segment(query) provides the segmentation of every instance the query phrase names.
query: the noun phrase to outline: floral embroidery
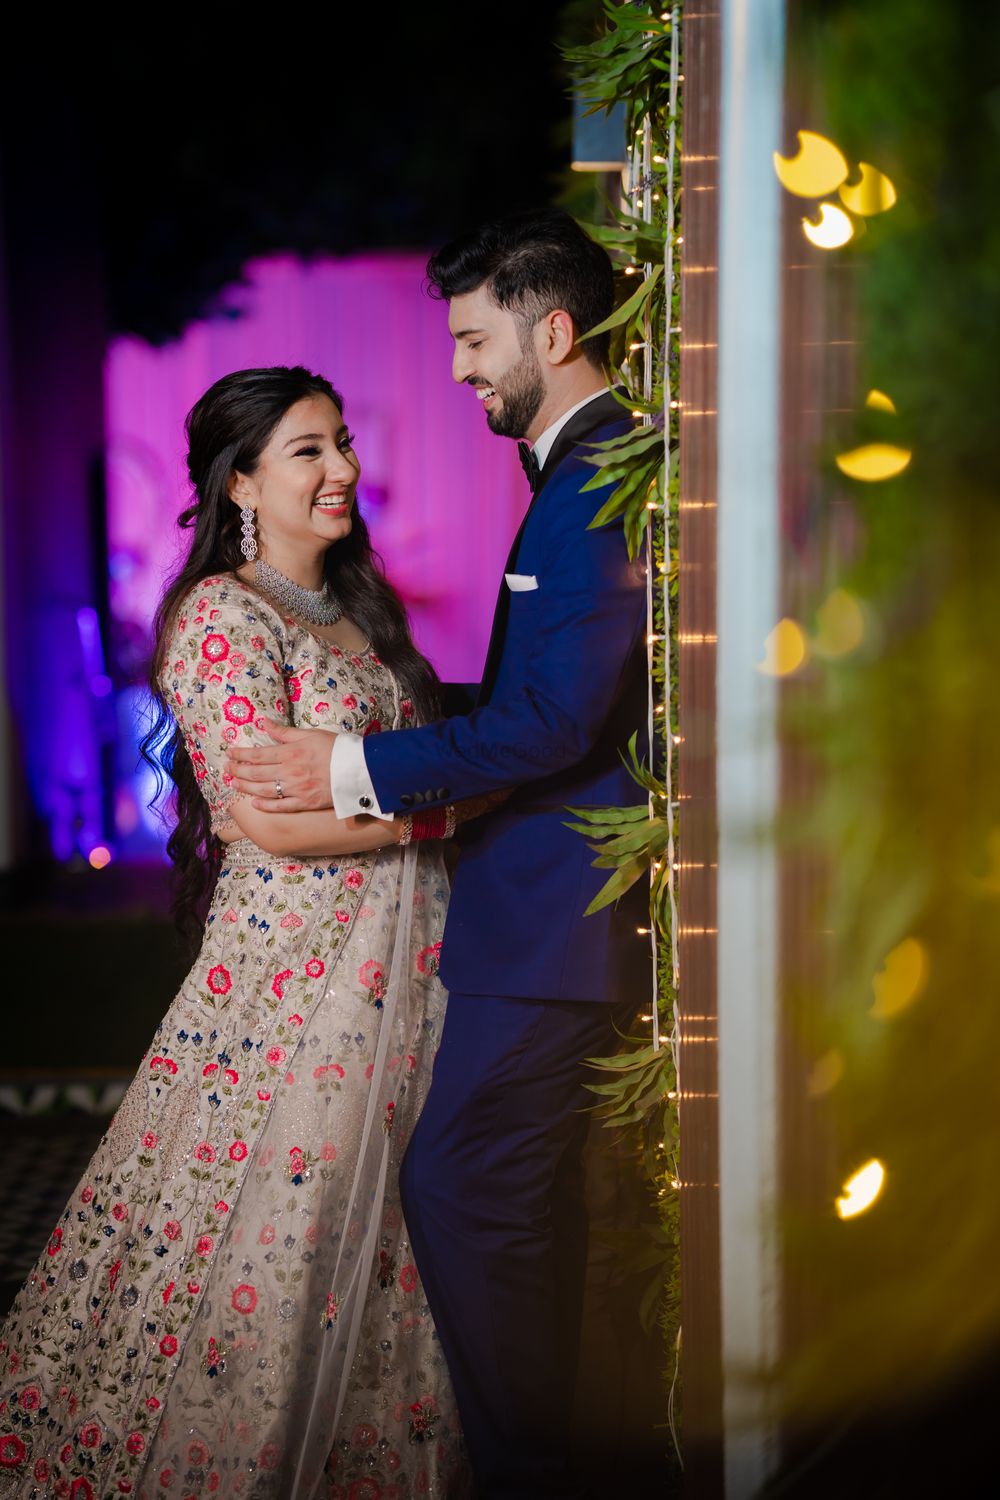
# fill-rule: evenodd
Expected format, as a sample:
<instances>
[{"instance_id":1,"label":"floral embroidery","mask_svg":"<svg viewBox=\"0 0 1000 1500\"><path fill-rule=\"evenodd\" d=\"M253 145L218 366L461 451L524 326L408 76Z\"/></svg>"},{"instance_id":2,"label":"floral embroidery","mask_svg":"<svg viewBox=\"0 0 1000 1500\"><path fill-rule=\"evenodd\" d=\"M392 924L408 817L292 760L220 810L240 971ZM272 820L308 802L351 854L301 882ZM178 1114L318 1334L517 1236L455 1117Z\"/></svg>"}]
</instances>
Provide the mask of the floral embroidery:
<instances>
[{"instance_id":1,"label":"floral embroidery","mask_svg":"<svg viewBox=\"0 0 1000 1500\"><path fill-rule=\"evenodd\" d=\"M223 995L228 993L232 986L231 974L222 964L218 964L209 971L206 981L209 989L216 995Z\"/></svg>"},{"instance_id":2,"label":"floral embroidery","mask_svg":"<svg viewBox=\"0 0 1000 1500\"><path fill-rule=\"evenodd\" d=\"M244 726L250 723L254 718L255 710L251 702L246 697L234 695L228 698L223 707L224 716L229 722L238 726Z\"/></svg>"},{"instance_id":3,"label":"floral embroidery","mask_svg":"<svg viewBox=\"0 0 1000 1500\"><path fill-rule=\"evenodd\" d=\"M207 661L215 663L225 659L229 654L230 647L227 639L223 634L214 633L205 637L201 647L201 654Z\"/></svg>"},{"instance_id":4,"label":"floral embroidery","mask_svg":"<svg viewBox=\"0 0 1000 1500\"><path fill-rule=\"evenodd\" d=\"M252 1314L257 1306L258 1296L255 1286L244 1283L237 1286L232 1293L231 1304L235 1311L245 1316Z\"/></svg>"},{"instance_id":5,"label":"floral embroidery","mask_svg":"<svg viewBox=\"0 0 1000 1500\"><path fill-rule=\"evenodd\" d=\"M420 973L427 975L435 975L439 974L440 964L441 942L440 941L426 947L419 952L416 959L416 966Z\"/></svg>"},{"instance_id":6,"label":"floral embroidery","mask_svg":"<svg viewBox=\"0 0 1000 1500\"><path fill-rule=\"evenodd\" d=\"M397 914L402 852L360 853L349 859L276 860L243 838L225 851L199 959L157 1031L124 1103L2 1329L10 1342L0 1408L25 1426L0 1431L0 1473L12 1473L16 1493L34 1483L48 1495L146 1495L251 1497L282 1473L286 1404L320 1326L330 1331L347 1311L326 1272L344 1229L345 1196L357 1163L357 1122L363 1118L380 1037L381 1003ZM447 1414L453 1411L443 1360L413 1267L395 1192L399 1159L427 1085L443 1012L443 994L429 972L425 983L403 988L389 1053L394 1068L416 1068L416 1085L379 1108L390 1165L355 1366L324 1493L362 1500L448 1492L459 1447L453 1414L438 1419L439 1443L409 1447L410 1368L421 1370L420 1408L432 1393ZM160 682L175 711L216 831L230 818L235 792L224 773L227 746L271 742L257 727L277 698L293 724L316 725L338 716L349 695L358 731L412 722L374 653L344 655L329 648L229 577L205 581L180 610ZM412 952L431 955L440 936L447 885L438 848L429 842L417 850ZM225 1329L254 1373L235 1379ZM351 1446L350 1435L372 1428L378 1437L369 1447ZM388 1394L377 1415L370 1394L377 1387ZM229 1385L219 1401L211 1381ZM267 1409L268 1433L256 1420Z\"/></svg>"}]
</instances>

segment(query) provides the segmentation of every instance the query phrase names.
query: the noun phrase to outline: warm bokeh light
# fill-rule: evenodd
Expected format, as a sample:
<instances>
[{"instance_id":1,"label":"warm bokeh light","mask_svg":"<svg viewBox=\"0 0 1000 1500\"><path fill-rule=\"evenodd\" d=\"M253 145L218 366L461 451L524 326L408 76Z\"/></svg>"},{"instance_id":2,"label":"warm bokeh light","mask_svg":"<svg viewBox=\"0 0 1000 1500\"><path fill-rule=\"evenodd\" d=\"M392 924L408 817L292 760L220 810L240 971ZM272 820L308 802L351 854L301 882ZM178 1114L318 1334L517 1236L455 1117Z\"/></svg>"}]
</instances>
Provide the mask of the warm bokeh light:
<instances>
[{"instance_id":1,"label":"warm bokeh light","mask_svg":"<svg viewBox=\"0 0 1000 1500\"><path fill-rule=\"evenodd\" d=\"M807 649L805 634L798 622L786 617L775 626L766 639L764 661L755 664L758 671L766 675L777 676L786 676L796 671L806 659Z\"/></svg>"},{"instance_id":2,"label":"warm bokeh light","mask_svg":"<svg viewBox=\"0 0 1000 1500\"><path fill-rule=\"evenodd\" d=\"M842 1078L844 1070L844 1062L842 1054L839 1049L832 1049L817 1060L812 1069L808 1081L807 1090L810 1097L815 1098L822 1097L831 1091Z\"/></svg>"},{"instance_id":3,"label":"warm bokeh light","mask_svg":"<svg viewBox=\"0 0 1000 1500\"><path fill-rule=\"evenodd\" d=\"M873 1158L857 1171L844 1183L841 1195L835 1201L836 1212L841 1219L852 1218L864 1212L873 1205L881 1193L886 1175L884 1165L877 1159Z\"/></svg>"},{"instance_id":4,"label":"warm bokeh light","mask_svg":"<svg viewBox=\"0 0 1000 1500\"><path fill-rule=\"evenodd\" d=\"M834 205L824 203L819 206L819 222L806 218L802 219L802 229L807 239L818 248L827 249L835 249L843 246L851 239L855 231L850 217Z\"/></svg>"},{"instance_id":5,"label":"warm bokeh light","mask_svg":"<svg viewBox=\"0 0 1000 1500\"><path fill-rule=\"evenodd\" d=\"M814 648L821 656L833 658L843 656L856 649L863 639L865 631L865 620L861 605L856 597L845 589L839 588L832 591L817 610L817 634L813 642Z\"/></svg>"},{"instance_id":6,"label":"warm bokeh light","mask_svg":"<svg viewBox=\"0 0 1000 1500\"><path fill-rule=\"evenodd\" d=\"M877 169L866 162L859 162L860 180L856 184L841 183L838 190L840 198L853 213L863 216L870 216L886 211L897 202L897 193L891 180Z\"/></svg>"},{"instance_id":7,"label":"warm bokeh light","mask_svg":"<svg viewBox=\"0 0 1000 1500\"><path fill-rule=\"evenodd\" d=\"M886 393L874 388L868 392L865 403L866 407L891 413L896 413L896 408L891 398Z\"/></svg>"},{"instance_id":8,"label":"warm bokeh light","mask_svg":"<svg viewBox=\"0 0 1000 1500\"><path fill-rule=\"evenodd\" d=\"M929 971L929 957L925 945L916 938L906 938L889 952L882 968L873 978L874 1001L869 1012L878 1019L889 1019L899 1014L914 1002L925 988Z\"/></svg>"},{"instance_id":9,"label":"warm bokeh light","mask_svg":"<svg viewBox=\"0 0 1000 1500\"><path fill-rule=\"evenodd\" d=\"M866 482L877 482L892 478L903 472L912 459L912 451L895 445L884 443L870 443L836 456L837 466L846 476Z\"/></svg>"},{"instance_id":10,"label":"warm bokeh light","mask_svg":"<svg viewBox=\"0 0 1000 1500\"><path fill-rule=\"evenodd\" d=\"M795 157L785 158L776 151L773 155L774 169L781 183L790 192L801 197L818 198L836 190L848 175L848 163L838 147L827 138L810 131L797 131L799 149Z\"/></svg>"},{"instance_id":11,"label":"warm bokeh light","mask_svg":"<svg viewBox=\"0 0 1000 1500\"><path fill-rule=\"evenodd\" d=\"M99 870L104 868L111 862L112 856L110 850L106 847L102 845L98 845L91 850L88 856L88 861L92 868Z\"/></svg>"}]
</instances>

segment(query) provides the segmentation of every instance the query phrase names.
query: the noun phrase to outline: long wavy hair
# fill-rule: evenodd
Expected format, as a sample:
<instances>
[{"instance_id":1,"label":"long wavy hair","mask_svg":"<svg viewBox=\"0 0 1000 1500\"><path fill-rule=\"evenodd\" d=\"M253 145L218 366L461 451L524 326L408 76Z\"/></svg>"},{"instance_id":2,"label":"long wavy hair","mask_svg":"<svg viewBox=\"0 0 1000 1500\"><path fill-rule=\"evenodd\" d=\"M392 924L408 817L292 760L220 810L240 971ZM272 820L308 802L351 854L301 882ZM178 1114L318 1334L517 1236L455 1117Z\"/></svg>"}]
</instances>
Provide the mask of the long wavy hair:
<instances>
[{"instance_id":1,"label":"long wavy hair","mask_svg":"<svg viewBox=\"0 0 1000 1500\"><path fill-rule=\"evenodd\" d=\"M185 424L193 502L179 515L179 526L194 529L189 552L164 592L155 616L150 681L154 718L140 751L157 776L156 801L164 789L164 772L172 785L170 805L175 820L166 848L174 866L173 915L192 953L200 942L204 917L221 863L222 843L211 830L209 810L161 682L169 638L180 603L202 579L241 567L239 512L228 492L233 471L252 476L273 432L289 408L304 398L324 394L343 412L343 398L326 379L303 368L279 366L235 371L214 383L189 412ZM435 670L414 646L403 601L385 577L382 560L373 549L366 524L355 507L350 534L330 547L324 557L324 575L346 613L365 632L414 705L418 719L425 722L439 713L439 681Z\"/></svg>"}]
</instances>

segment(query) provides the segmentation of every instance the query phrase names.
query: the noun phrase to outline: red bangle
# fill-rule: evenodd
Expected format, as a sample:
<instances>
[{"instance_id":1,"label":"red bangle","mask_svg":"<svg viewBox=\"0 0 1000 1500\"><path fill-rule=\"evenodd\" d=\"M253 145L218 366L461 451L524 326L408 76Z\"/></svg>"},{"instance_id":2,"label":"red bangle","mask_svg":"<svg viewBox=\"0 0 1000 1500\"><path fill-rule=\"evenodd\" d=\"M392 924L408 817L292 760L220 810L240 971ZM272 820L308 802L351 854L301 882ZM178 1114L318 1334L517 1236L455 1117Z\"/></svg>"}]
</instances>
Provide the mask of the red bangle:
<instances>
[{"instance_id":1,"label":"red bangle","mask_svg":"<svg viewBox=\"0 0 1000 1500\"><path fill-rule=\"evenodd\" d=\"M413 814L413 822L412 841L417 841L430 838L444 838L446 829L447 817L444 809L436 809L426 812Z\"/></svg>"}]
</instances>

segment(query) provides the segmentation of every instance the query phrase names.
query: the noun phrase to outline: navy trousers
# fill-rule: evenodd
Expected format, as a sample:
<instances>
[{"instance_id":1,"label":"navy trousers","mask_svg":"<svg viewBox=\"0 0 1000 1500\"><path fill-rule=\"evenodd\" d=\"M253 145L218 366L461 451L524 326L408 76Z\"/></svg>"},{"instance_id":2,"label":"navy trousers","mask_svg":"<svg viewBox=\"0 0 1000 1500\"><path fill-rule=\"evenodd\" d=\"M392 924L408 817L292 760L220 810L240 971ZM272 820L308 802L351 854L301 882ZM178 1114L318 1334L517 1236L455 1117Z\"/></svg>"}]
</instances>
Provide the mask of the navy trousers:
<instances>
[{"instance_id":1,"label":"navy trousers","mask_svg":"<svg viewBox=\"0 0 1000 1500\"><path fill-rule=\"evenodd\" d=\"M452 994L428 1097L401 1167L402 1202L417 1265L451 1373L481 1500L575 1500L584 1493L570 1468L568 1432L576 1371L586 1255L582 1154L594 1097L583 1085L599 1076L581 1065L584 1058L612 1050L616 1012L602 1004Z\"/></svg>"}]
</instances>

